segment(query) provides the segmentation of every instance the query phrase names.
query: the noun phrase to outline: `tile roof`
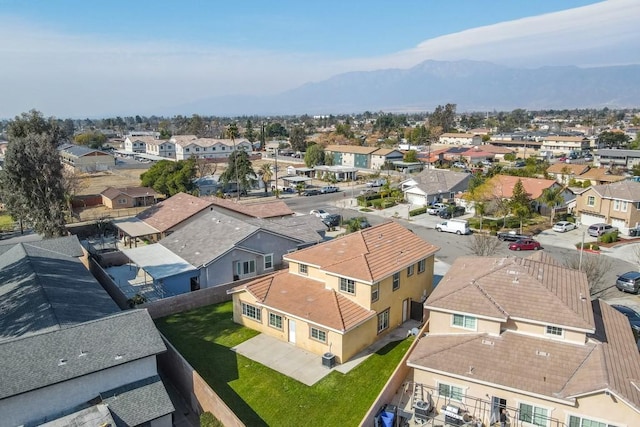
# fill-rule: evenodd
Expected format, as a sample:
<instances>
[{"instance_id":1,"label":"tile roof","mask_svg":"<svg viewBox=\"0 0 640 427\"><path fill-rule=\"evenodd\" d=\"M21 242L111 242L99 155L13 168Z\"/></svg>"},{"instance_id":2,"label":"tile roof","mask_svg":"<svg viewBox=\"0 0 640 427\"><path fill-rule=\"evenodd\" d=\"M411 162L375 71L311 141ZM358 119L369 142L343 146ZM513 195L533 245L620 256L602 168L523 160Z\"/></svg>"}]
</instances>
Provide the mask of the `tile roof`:
<instances>
[{"instance_id":1,"label":"tile roof","mask_svg":"<svg viewBox=\"0 0 640 427\"><path fill-rule=\"evenodd\" d=\"M219 144L224 145L229 147L233 147L234 143L231 139L200 138L199 138L194 135L183 135L172 138L176 145L185 146L192 144L196 144L201 147L208 147L213 146ZM242 144L250 144L248 140L241 138L235 140L235 145Z\"/></svg>"},{"instance_id":2,"label":"tile roof","mask_svg":"<svg viewBox=\"0 0 640 427\"><path fill-rule=\"evenodd\" d=\"M464 133L444 133L439 137L442 138L472 138L478 134Z\"/></svg>"},{"instance_id":3,"label":"tile roof","mask_svg":"<svg viewBox=\"0 0 640 427\"><path fill-rule=\"evenodd\" d=\"M0 399L23 393L127 363L166 351L165 345L151 318L146 310L127 310L99 319L75 325L68 328L15 339L0 343L0 366L2 370L3 380L0 384Z\"/></svg>"},{"instance_id":4,"label":"tile roof","mask_svg":"<svg viewBox=\"0 0 640 427\"><path fill-rule=\"evenodd\" d=\"M290 216L295 212L291 210L286 203L280 200L267 202L254 202L248 203L238 202L234 200L221 198L213 196L206 196L202 198L209 201L214 205L218 206L237 212L241 213L250 217L259 218L268 218Z\"/></svg>"},{"instance_id":5,"label":"tile roof","mask_svg":"<svg viewBox=\"0 0 640 427\"><path fill-rule=\"evenodd\" d=\"M595 326L589 300L589 289L585 274L554 263L547 263L548 258L541 255L535 255L531 258L507 257L459 257L426 301L425 307L436 310L450 310L495 318L505 322L508 318L518 318L586 331L592 331ZM530 304L534 300L538 304Z\"/></svg>"},{"instance_id":6,"label":"tile roof","mask_svg":"<svg viewBox=\"0 0 640 427\"><path fill-rule=\"evenodd\" d=\"M640 201L640 183L632 180L625 180L607 184L592 186L591 188L603 198L623 200L634 202Z\"/></svg>"},{"instance_id":7,"label":"tile roof","mask_svg":"<svg viewBox=\"0 0 640 427\"><path fill-rule=\"evenodd\" d=\"M572 142L581 142L585 140L586 138L582 136L548 136L543 138L543 141L553 141Z\"/></svg>"},{"instance_id":8,"label":"tile roof","mask_svg":"<svg viewBox=\"0 0 640 427\"><path fill-rule=\"evenodd\" d=\"M532 200L538 199L542 194L544 190L558 184L555 180L522 177L502 175L496 175L488 181L493 187L495 195L504 198L511 198L513 194L513 188L519 179L521 181L526 192Z\"/></svg>"},{"instance_id":9,"label":"tile roof","mask_svg":"<svg viewBox=\"0 0 640 427\"><path fill-rule=\"evenodd\" d=\"M372 154L379 149L376 147L360 146L348 145L328 145L325 149L325 151L332 152L352 153L357 154Z\"/></svg>"},{"instance_id":10,"label":"tile roof","mask_svg":"<svg viewBox=\"0 0 640 427\"><path fill-rule=\"evenodd\" d=\"M410 265L435 254L439 248L425 241L398 223L389 221L376 226L301 250L286 255L284 259L307 264L317 266L326 272L370 283L378 281Z\"/></svg>"},{"instance_id":11,"label":"tile roof","mask_svg":"<svg viewBox=\"0 0 640 427\"><path fill-rule=\"evenodd\" d=\"M402 154L402 151L397 149L379 148L381 149L378 149L374 152L371 154L378 156L386 156L394 152L396 152L400 154Z\"/></svg>"},{"instance_id":12,"label":"tile roof","mask_svg":"<svg viewBox=\"0 0 640 427\"><path fill-rule=\"evenodd\" d=\"M139 213L136 217L155 229L164 232L179 224L212 205L211 201L200 198L184 193L179 193Z\"/></svg>"},{"instance_id":13,"label":"tile roof","mask_svg":"<svg viewBox=\"0 0 640 427\"><path fill-rule=\"evenodd\" d=\"M161 140L153 136L127 136L127 140L128 139L132 142L136 142L136 141L145 143L146 144L151 144L169 142L168 140Z\"/></svg>"},{"instance_id":14,"label":"tile roof","mask_svg":"<svg viewBox=\"0 0 640 427\"><path fill-rule=\"evenodd\" d=\"M69 237L17 244L9 248L0 255L0 342L13 338L66 328L84 322L120 311L118 307L77 257L84 254L76 236Z\"/></svg>"},{"instance_id":15,"label":"tile roof","mask_svg":"<svg viewBox=\"0 0 640 427\"><path fill-rule=\"evenodd\" d=\"M583 174L589 170L589 165L574 164L558 163L554 163L547 168L547 173L560 174L568 174L572 174L577 177Z\"/></svg>"},{"instance_id":16,"label":"tile roof","mask_svg":"<svg viewBox=\"0 0 640 427\"><path fill-rule=\"evenodd\" d=\"M597 181L608 182L614 182L621 181L626 179L626 177L622 175L617 175L611 174L607 168L600 167L602 168L592 168L580 176L580 178L588 179Z\"/></svg>"},{"instance_id":17,"label":"tile roof","mask_svg":"<svg viewBox=\"0 0 640 427\"><path fill-rule=\"evenodd\" d=\"M366 309L338 293L334 290L325 288L324 283L287 272L281 271L238 287L234 291L247 291L264 306L340 332L346 332L376 315L375 311Z\"/></svg>"},{"instance_id":18,"label":"tile roof","mask_svg":"<svg viewBox=\"0 0 640 427\"><path fill-rule=\"evenodd\" d=\"M456 334L428 335L420 340L408 359L408 366L456 375L473 382L490 383L498 386L546 396L570 400L579 396L608 390L636 410L640 412L640 357L627 318L602 301L596 300L591 303L597 330L584 345L522 334L508 330L497 336L485 334Z\"/></svg>"},{"instance_id":19,"label":"tile roof","mask_svg":"<svg viewBox=\"0 0 640 427\"><path fill-rule=\"evenodd\" d=\"M113 199L117 197L121 194L124 194L134 198L139 197L153 196L156 197L160 195L156 191L149 187L131 187L119 188L109 187L100 193L100 194L110 199Z\"/></svg>"}]
</instances>

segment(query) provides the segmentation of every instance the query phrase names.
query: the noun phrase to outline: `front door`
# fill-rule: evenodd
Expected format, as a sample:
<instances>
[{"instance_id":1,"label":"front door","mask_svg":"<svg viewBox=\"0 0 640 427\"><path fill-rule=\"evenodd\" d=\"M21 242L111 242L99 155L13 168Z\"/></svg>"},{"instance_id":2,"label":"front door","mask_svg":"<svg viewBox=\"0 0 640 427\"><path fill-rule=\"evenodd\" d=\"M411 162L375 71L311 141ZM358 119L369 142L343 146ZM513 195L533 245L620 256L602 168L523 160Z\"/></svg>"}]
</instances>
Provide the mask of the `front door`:
<instances>
[{"instance_id":1,"label":"front door","mask_svg":"<svg viewBox=\"0 0 640 427\"><path fill-rule=\"evenodd\" d=\"M296 342L296 325L295 321L292 320L288 320L289 341L289 342L295 344Z\"/></svg>"},{"instance_id":2,"label":"front door","mask_svg":"<svg viewBox=\"0 0 640 427\"><path fill-rule=\"evenodd\" d=\"M405 299L404 301L403 299L402 312L402 323L406 322L408 319L410 311L409 308L410 304L410 299Z\"/></svg>"}]
</instances>

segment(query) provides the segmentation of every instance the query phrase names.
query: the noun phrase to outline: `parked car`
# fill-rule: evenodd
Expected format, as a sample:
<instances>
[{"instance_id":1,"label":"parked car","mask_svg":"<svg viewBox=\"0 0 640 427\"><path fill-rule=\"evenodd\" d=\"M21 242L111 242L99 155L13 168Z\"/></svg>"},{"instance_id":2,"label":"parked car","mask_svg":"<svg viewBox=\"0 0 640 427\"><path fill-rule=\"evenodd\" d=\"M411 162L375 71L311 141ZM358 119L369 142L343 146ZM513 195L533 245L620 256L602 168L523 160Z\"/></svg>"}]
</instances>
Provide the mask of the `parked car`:
<instances>
[{"instance_id":1,"label":"parked car","mask_svg":"<svg viewBox=\"0 0 640 427\"><path fill-rule=\"evenodd\" d=\"M629 292L633 293L638 294L640 287L640 272L634 271L630 271L618 276L616 283L616 287L620 290L624 292Z\"/></svg>"},{"instance_id":2,"label":"parked car","mask_svg":"<svg viewBox=\"0 0 640 427\"><path fill-rule=\"evenodd\" d=\"M512 243L509 245L509 249L517 251L526 250L537 250L542 249L540 243L532 239L523 239Z\"/></svg>"},{"instance_id":3,"label":"parked car","mask_svg":"<svg viewBox=\"0 0 640 427\"><path fill-rule=\"evenodd\" d=\"M301 194L304 196L310 196L319 195L321 194L320 190L314 189L310 189L312 190L306 190Z\"/></svg>"},{"instance_id":4,"label":"parked car","mask_svg":"<svg viewBox=\"0 0 640 427\"><path fill-rule=\"evenodd\" d=\"M280 191L283 193L288 193L292 194L296 192L297 191L293 188L289 187L285 187Z\"/></svg>"},{"instance_id":5,"label":"parked car","mask_svg":"<svg viewBox=\"0 0 640 427\"><path fill-rule=\"evenodd\" d=\"M587 162L589 162L593 161L593 156L589 154L587 154L584 156L584 160Z\"/></svg>"},{"instance_id":6,"label":"parked car","mask_svg":"<svg viewBox=\"0 0 640 427\"><path fill-rule=\"evenodd\" d=\"M576 229L576 225L574 223L567 221L560 221L553 225L552 230L556 232L565 232Z\"/></svg>"},{"instance_id":7,"label":"parked car","mask_svg":"<svg viewBox=\"0 0 640 427\"><path fill-rule=\"evenodd\" d=\"M481 161L481 164L484 166L488 166L488 167L492 166L493 163L489 160L487 159L485 159Z\"/></svg>"},{"instance_id":8,"label":"parked car","mask_svg":"<svg viewBox=\"0 0 640 427\"><path fill-rule=\"evenodd\" d=\"M464 215L466 211L464 207L460 206L456 206L454 207L447 207L439 212L438 215L441 218L446 219L453 218Z\"/></svg>"},{"instance_id":9,"label":"parked car","mask_svg":"<svg viewBox=\"0 0 640 427\"><path fill-rule=\"evenodd\" d=\"M525 167L526 166L526 162L522 161L517 161L514 163L514 167L519 168Z\"/></svg>"},{"instance_id":10,"label":"parked car","mask_svg":"<svg viewBox=\"0 0 640 427\"><path fill-rule=\"evenodd\" d=\"M380 187L384 186L386 184L387 180L385 179L376 179L378 180L374 180L367 182L366 186L371 188Z\"/></svg>"},{"instance_id":11,"label":"parked car","mask_svg":"<svg viewBox=\"0 0 640 427\"><path fill-rule=\"evenodd\" d=\"M456 162L454 163L453 163L452 167L456 168L465 169L467 168L467 165L465 163L461 162Z\"/></svg>"},{"instance_id":12,"label":"parked car","mask_svg":"<svg viewBox=\"0 0 640 427\"><path fill-rule=\"evenodd\" d=\"M427 208L427 213L431 215L438 215L442 210L447 208L447 205L442 203L434 203Z\"/></svg>"},{"instance_id":13,"label":"parked car","mask_svg":"<svg viewBox=\"0 0 640 427\"><path fill-rule=\"evenodd\" d=\"M619 228L603 223L597 223L588 227L588 234L593 237L599 237L606 233L617 232Z\"/></svg>"},{"instance_id":14,"label":"parked car","mask_svg":"<svg viewBox=\"0 0 640 427\"><path fill-rule=\"evenodd\" d=\"M567 157L563 157L565 156L561 157L558 160L558 162L562 163L566 163L567 159Z\"/></svg>"},{"instance_id":15,"label":"parked car","mask_svg":"<svg viewBox=\"0 0 640 427\"><path fill-rule=\"evenodd\" d=\"M339 191L339 187L335 186L324 186L326 187L322 187L320 191L321 191L322 194L325 194L337 192Z\"/></svg>"},{"instance_id":16,"label":"parked car","mask_svg":"<svg viewBox=\"0 0 640 427\"><path fill-rule=\"evenodd\" d=\"M628 318L631 327L634 332L634 336L638 337L640 334L640 314L631 308L626 306L620 305L613 305L611 306L624 315Z\"/></svg>"},{"instance_id":17,"label":"parked car","mask_svg":"<svg viewBox=\"0 0 640 427\"><path fill-rule=\"evenodd\" d=\"M323 219L327 217L330 213L322 209L314 209L310 211L310 214L320 218Z\"/></svg>"},{"instance_id":18,"label":"parked car","mask_svg":"<svg viewBox=\"0 0 640 427\"><path fill-rule=\"evenodd\" d=\"M459 235L466 234L464 235L470 234L470 230L469 225L467 220L451 219L440 223L435 226L435 230L439 232L446 232L455 233Z\"/></svg>"},{"instance_id":19,"label":"parked car","mask_svg":"<svg viewBox=\"0 0 640 427\"><path fill-rule=\"evenodd\" d=\"M341 216L338 214L330 214L328 215L322 219L322 222L329 228L331 228L339 226L341 222Z\"/></svg>"},{"instance_id":20,"label":"parked car","mask_svg":"<svg viewBox=\"0 0 640 427\"><path fill-rule=\"evenodd\" d=\"M520 240L524 240L531 239L532 237L528 235L520 234L513 230L506 232L498 232L497 234L497 238L502 241L509 241L514 242Z\"/></svg>"}]
</instances>

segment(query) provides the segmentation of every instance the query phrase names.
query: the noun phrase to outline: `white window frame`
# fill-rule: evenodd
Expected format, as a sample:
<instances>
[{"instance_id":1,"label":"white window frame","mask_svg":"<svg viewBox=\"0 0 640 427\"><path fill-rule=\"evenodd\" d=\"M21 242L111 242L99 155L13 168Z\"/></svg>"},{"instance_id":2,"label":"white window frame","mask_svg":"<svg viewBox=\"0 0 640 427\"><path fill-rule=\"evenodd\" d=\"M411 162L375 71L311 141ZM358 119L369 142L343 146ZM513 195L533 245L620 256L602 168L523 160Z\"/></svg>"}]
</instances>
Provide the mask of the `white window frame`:
<instances>
[{"instance_id":1,"label":"white window frame","mask_svg":"<svg viewBox=\"0 0 640 427\"><path fill-rule=\"evenodd\" d=\"M438 396L442 396L458 402L463 402L465 398L465 388L451 384L443 382L437 382L437 390ZM441 386L445 386L449 388L449 392L441 394ZM460 398L454 397L457 393L452 393L453 389L458 389Z\"/></svg>"},{"instance_id":2,"label":"white window frame","mask_svg":"<svg viewBox=\"0 0 640 427\"><path fill-rule=\"evenodd\" d=\"M340 277L340 291L351 295L355 295L356 287L355 280L342 277Z\"/></svg>"},{"instance_id":3,"label":"white window frame","mask_svg":"<svg viewBox=\"0 0 640 427\"><path fill-rule=\"evenodd\" d=\"M282 330L283 328L283 317L278 314L269 312L269 326L275 329Z\"/></svg>"},{"instance_id":4,"label":"white window frame","mask_svg":"<svg viewBox=\"0 0 640 427\"><path fill-rule=\"evenodd\" d=\"M399 289L400 287L400 274L401 273L397 272L393 274L392 279L392 290L395 291Z\"/></svg>"},{"instance_id":5,"label":"white window frame","mask_svg":"<svg viewBox=\"0 0 640 427\"><path fill-rule=\"evenodd\" d=\"M412 276L414 274L415 268L415 264L411 264L411 265L407 267L407 277Z\"/></svg>"},{"instance_id":6,"label":"white window frame","mask_svg":"<svg viewBox=\"0 0 640 427\"><path fill-rule=\"evenodd\" d=\"M423 259L418 262L418 274L423 273L425 272L426 268L426 259Z\"/></svg>"},{"instance_id":7,"label":"white window frame","mask_svg":"<svg viewBox=\"0 0 640 427\"><path fill-rule=\"evenodd\" d=\"M571 418L577 418L579 423L577 427L584 427L582 422L586 421L604 424L607 427L623 427L618 424L612 424L605 420L591 417L584 417L580 414L567 414L566 423L567 427L571 427Z\"/></svg>"},{"instance_id":8,"label":"white window frame","mask_svg":"<svg viewBox=\"0 0 640 427\"><path fill-rule=\"evenodd\" d=\"M371 302L375 302L379 300L379 283L374 283L371 287Z\"/></svg>"},{"instance_id":9,"label":"white window frame","mask_svg":"<svg viewBox=\"0 0 640 427\"><path fill-rule=\"evenodd\" d=\"M587 196L587 200L586 205L592 207L596 206L595 205L595 196Z\"/></svg>"},{"instance_id":10,"label":"white window frame","mask_svg":"<svg viewBox=\"0 0 640 427\"><path fill-rule=\"evenodd\" d=\"M237 275L241 277L257 273L256 272L256 265L255 260L251 260L241 261L237 261L236 266L236 271ZM245 266L247 267L245 273Z\"/></svg>"},{"instance_id":11,"label":"white window frame","mask_svg":"<svg viewBox=\"0 0 640 427\"><path fill-rule=\"evenodd\" d=\"M378 313L377 318L377 330L378 334L388 329L389 327L390 321L389 323L390 317L390 309L388 308Z\"/></svg>"},{"instance_id":12,"label":"white window frame","mask_svg":"<svg viewBox=\"0 0 640 427\"><path fill-rule=\"evenodd\" d=\"M304 264L298 264L298 273L302 275L308 275L308 265Z\"/></svg>"},{"instance_id":13,"label":"white window frame","mask_svg":"<svg viewBox=\"0 0 640 427\"><path fill-rule=\"evenodd\" d=\"M564 337L564 329L560 327L549 325L548 324L545 328L545 335L548 336L553 337L560 338Z\"/></svg>"},{"instance_id":14,"label":"white window frame","mask_svg":"<svg viewBox=\"0 0 640 427\"><path fill-rule=\"evenodd\" d=\"M265 254L263 257L264 265L264 269L267 270L273 269L273 253L268 253L270 254Z\"/></svg>"},{"instance_id":15,"label":"white window frame","mask_svg":"<svg viewBox=\"0 0 640 427\"><path fill-rule=\"evenodd\" d=\"M628 210L628 201L623 201L619 202L621 203L621 212L627 212Z\"/></svg>"},{"instance_id":16,"label":"white window frame","mask_svg":"<svg viewBox=\"0 0 640 427\"><path fill-rule=\"evenodd\" d=\"M540 427L549 427L551 417L552 409L554 408L543 406L537 405L531 402L523 401L517 401L517 412L516 421L524 426L531 427L537 427L540 425L535 423L521 420L522 412L521 405L527 405L532 407L532 422L536 415L535 413L536 409L541 409L546 411L545 419L546 418L544 425Z\"/></svg>"},{"instance_id":17,"label":"white window frame","mask_svg":"<svg viewBox=\"0 0 640 427\"><path fill-rule=\"evenodd\" d=\"M620 207L621 201L617 199L614 199L613 202L613 210L616 211L620 211Z\"/></svg>"},{"instance_id":18,"label":"white window frame","mask_svg":"<svg viewBox=\"0 0 640 427\"><path fill-rule=\"evenodd\" d=\"M241 303L242 311L242 315L249 318L253 320L261 323L261 308L244 302Z\"/></svg>"},{"instance_id":19,"label":"white window frame","mask_svg":"<svg viewBox=\"0 0 640 427\"><path fill-rule=\"evenodd\" d=\"M326 343L327 341L327 331L311 326L310 327L310 338L314 340L319 342Z\"/></svg>"},{"instance_id":20,"label":"white window frame","mask_svg":"<svg viewBox=\"0 0 640 427\"><path fill-rule=\"evenodd\" d=\"M476 331L477 329L477 317L460 314L453 314L451 318L451 326L457 328ZM467 326L467 321L473 321L473 327ZM460 319L462 320L461 324L456 324L456 319Z\"/></svg>"}]
</instances>

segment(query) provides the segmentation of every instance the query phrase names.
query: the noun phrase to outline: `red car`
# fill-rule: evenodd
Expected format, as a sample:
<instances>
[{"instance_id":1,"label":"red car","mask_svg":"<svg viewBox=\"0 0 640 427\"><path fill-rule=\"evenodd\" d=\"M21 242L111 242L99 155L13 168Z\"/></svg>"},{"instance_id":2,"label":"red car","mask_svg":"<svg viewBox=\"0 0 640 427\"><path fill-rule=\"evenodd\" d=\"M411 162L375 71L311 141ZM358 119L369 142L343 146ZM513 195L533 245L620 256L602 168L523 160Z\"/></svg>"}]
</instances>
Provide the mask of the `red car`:
<instances>
[{"instance_id":1,"label":"red car","mask_svg":"<svg viewBox=\"0 0 640 427\"><path fill-rule=\"evenodd\" d=\"M526 250L537 250L542 249L540 243L534 240L530 239L524 239L511 243L508 249L517 251Z\"/></svg>"}]
</instances>

